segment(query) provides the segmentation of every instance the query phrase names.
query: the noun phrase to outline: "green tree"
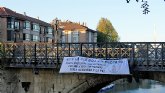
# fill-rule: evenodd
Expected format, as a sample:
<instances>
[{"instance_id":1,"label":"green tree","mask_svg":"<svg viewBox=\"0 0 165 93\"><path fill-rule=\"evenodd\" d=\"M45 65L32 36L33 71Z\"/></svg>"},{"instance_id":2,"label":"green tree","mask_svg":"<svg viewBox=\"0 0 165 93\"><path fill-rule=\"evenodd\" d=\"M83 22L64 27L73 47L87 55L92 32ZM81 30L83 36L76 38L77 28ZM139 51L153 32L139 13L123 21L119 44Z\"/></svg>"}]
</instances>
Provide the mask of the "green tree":
<instances>
[{"instance_id":1,"label":"green tree","mask_svg":"<svg viewBox=\"0 0 165 93\"><path fill-rule=\"evenodd\" d=\"M101 18L99 21L98 25L97 26L98 35L97 38L97 42L118 42L119 41L119 37L118 34L114 28L111 22L106 18Z\"/></svg>"}]
</instances>

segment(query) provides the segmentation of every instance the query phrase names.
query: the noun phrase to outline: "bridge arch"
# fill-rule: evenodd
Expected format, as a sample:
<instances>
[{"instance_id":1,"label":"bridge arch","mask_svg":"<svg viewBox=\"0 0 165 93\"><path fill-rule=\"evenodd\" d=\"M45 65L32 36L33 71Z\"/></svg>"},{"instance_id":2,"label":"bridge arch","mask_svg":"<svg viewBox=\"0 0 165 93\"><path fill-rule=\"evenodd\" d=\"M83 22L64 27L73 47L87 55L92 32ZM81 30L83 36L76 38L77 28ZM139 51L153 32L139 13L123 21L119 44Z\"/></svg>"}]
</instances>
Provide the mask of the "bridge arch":
<instances>
[{"instance_id":1,"label":"bridge arch","mask_svg":"<svg viewBox=\"0 0 165 93\"><path fill-rule=\"evenodd\" d=\"M132 77L136 79L136 80L139 79L149 79L159 81L165 83L165 73L163 72L153 72L155 73L147 71L148 72L145 72L134 73L134 75L132 76L112 75L94 75L86 78L86 81L78 86L74 87L75 88L68 92L71 93L94 93L98 92L101 88L109 84L114 81L121 79L128 78L132 78Z\"/></svg>"},{"instance_id":2,"label":"bridge arch","mask_svg":"<svg viewBox=\"0 0 165 93\"><path fill-rule=\"evenodd\" d=\"M68 92L71 93L94 93L98 92L101 88L109 84L114 81L118 80L119 79L131 77L126 75L125 76L119 75L93 75L88 77L87 77L85 82L84 82L73 88L73 89Z\"/></svg>"}]
</instances>

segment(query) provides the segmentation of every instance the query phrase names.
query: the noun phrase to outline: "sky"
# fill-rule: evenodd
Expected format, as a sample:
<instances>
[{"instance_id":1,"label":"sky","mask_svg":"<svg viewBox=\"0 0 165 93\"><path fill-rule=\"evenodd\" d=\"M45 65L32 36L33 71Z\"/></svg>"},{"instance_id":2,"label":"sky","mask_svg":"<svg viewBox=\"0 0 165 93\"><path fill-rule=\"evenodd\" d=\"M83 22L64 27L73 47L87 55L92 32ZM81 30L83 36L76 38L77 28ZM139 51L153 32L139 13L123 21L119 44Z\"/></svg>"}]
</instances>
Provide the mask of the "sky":
<instances>
[{"instance_id":1,"label":"sky","mask_svg":"<svg viewBox=\"0 0 165 93\"><path fill-rule=\"evenodd\" d=\"M90 29L96 30L99 20L103 17L109 19L118 33L120 37L120 41L123 42L164 42L165 36L164 38L165 32L165 4L164 0L146 0L144 1L148 1L150 13L146 15L143 14L143 8L141 8L142 2L136 2L136 0L130 0L130 3L126 3L126 0L0 0L0 6L5 7L22 14L26 11L26 15L36 18L39 17L41 21L42 20L49 23L54 19L57 18L63 20L69 20L74 22L78 22L82 23L85 22Z\"/></svg>"}]
</instances>

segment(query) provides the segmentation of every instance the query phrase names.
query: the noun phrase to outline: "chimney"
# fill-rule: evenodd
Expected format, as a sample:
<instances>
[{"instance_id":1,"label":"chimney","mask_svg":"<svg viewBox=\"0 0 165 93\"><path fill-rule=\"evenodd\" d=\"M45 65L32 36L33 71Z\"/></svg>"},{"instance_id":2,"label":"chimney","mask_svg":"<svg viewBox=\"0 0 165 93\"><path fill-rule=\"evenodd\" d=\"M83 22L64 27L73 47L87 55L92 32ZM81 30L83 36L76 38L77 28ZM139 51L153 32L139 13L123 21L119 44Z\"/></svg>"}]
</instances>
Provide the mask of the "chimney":
<instances>
[{"instance_id":1,"label":"chimney","mask_svg":"<svg viewBox=\"0 0 165 93\"><path fill-rule=\"evenodd\" d=\"M82 24L84 27L84 22Z\"/></svg>"},{"instance_id":2,"label":"chimney","mask_svg":"<svg viewBox=\"0 0 165 93\"><path fill-rule=\"evenodd\" d=\"M37 16L37 19L39 19L39 16Z\"/></svg>"},{"instance_id":3,"label":"chimney","mask_svg":"<svg viewBox=\"0 0 165 93\"><path fill-rule=\"evenodd\" d=\"M26 16L26 12L24 12L24 16Z\"/></svg>"}]
</instances>

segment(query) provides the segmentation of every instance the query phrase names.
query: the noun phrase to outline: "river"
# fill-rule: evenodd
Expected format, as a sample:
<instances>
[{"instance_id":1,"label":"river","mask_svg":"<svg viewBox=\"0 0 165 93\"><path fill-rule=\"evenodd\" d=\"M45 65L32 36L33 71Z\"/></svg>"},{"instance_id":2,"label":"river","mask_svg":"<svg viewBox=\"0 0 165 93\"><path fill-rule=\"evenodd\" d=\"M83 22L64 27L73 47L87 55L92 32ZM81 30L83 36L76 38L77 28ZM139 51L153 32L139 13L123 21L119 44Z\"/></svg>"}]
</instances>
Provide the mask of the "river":
<instances>
[{"instance_id":1,"label":"river","mask_svg":"<svg viewBox=\"0 0 165 93\"><path fill-rule=\"evenodd\" d=\"M161 82L152 80L145 79L147 80L140 80L139 84L138 82L137 84L134 80L132 83L129 83L125 80L119 80L112 83L116 85L112 88L113 89L108 90L105 92L103 93L165 93L165 84Z\"/></svg>"}]
</instances>

